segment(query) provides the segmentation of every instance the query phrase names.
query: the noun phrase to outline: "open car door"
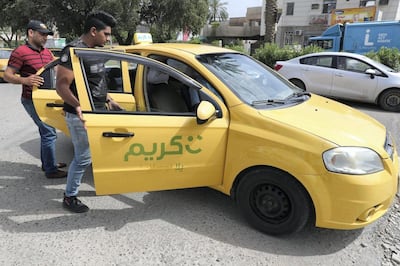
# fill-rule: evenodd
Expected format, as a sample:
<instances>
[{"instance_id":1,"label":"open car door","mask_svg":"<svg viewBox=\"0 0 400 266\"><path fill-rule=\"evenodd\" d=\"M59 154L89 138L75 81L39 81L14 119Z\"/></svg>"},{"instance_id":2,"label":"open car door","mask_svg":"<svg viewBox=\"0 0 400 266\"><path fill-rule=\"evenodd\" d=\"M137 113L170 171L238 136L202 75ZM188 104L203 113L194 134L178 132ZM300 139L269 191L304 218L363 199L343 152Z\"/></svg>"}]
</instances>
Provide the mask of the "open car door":
<instances>
[{"instance_id":1,"label":"open car door","mask_svg":"<svg viewBox=\"0 0 400 266\"><path fill-rule=\"evenodd\" d=\"M224 167L229 120L226 108L221 102L217 102L203 91L200 84L174 69L160 62L140 56L109 51L75 48L71 53L75 80L83 114L88 132L96 194L116 194L139 191L148 191L195 187L221 185ZM86 70L80 61L97 57L104 61L105 65L115 65L128 66L127 73L134 68L136 73L134 84L130 78L122 79L123 83L128 82L132 87L131 100L136 103L134 94L144 96L143 105L134 110L113 111L95 110L86 76ZM40 88L33 93L33 101L45 108ZM150 72L162 72L163 79L168 78L167 82L151 76ZM211 115L203 118L204 111L208 112L212 110ZM201 116L196 114L201 108ZM40 112L40 116L46 113Z\"/></svg>"},{"instance_id":2,"label":"open car door","mask_svg":"<svg viewBox=\"0 0 400 266\"><path fill-rule=\"evenodd\" d=\"M57 66L59 63L59 59L57 59L48 64L38 71L38 75L44 78L44 84L38 88L34 86L34 104L39 117L46 123L60 130L67 135L70 135L64 118L63 105L63 101L57 93L56 90L56 76ZM109 60L105 66L106 67L107 83L110 96L119 103L122 108L129 111L136 111L136 103L133 96L133 92L132 88L134 87L136 76L137 65L133 63Z\"/></svg>"},{"instance_id":3,"label":"open car door","mask_svg":"<svg viewBox=\"0 0 400 266\"><path fill-rule=\"evenodd\" d=\"M66 134L69 135L68 129L64 118L63 107L64 102L58 95L56 91L56 68L59 63L59 59L57 59L52 62L48 64L38 71L38 75L42 76L44 80L43 85L39 88L33 87L33 94L35 98L33 102L35 107L36 111L43 122L52 126Z\"/></svg>"}]
</instances>

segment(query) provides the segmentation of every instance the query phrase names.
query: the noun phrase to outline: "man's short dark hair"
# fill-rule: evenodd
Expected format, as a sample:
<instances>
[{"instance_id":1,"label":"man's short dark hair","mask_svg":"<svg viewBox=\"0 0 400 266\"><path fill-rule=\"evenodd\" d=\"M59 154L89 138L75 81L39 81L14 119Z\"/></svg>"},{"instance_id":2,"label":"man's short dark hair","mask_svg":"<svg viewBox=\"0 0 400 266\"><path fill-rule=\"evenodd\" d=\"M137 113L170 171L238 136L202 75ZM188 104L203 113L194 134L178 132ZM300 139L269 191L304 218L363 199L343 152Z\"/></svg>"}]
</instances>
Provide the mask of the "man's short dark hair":
<instances>
[{"instance_id":1,"label":"man's short dark hair","mask_svg":"<svg viewBox=\"0 0 400 266\"><path fill-rule=\"evenodd\" d=\"M106 28L107 26L111 27L115 27L116 23L116 19L113 16L106 12L102 11L94 11L90 13L87 16L84 27L84 33L88 33L92 27L94 27L98 30L102 30Z\"/></svg>"}]
</instances>

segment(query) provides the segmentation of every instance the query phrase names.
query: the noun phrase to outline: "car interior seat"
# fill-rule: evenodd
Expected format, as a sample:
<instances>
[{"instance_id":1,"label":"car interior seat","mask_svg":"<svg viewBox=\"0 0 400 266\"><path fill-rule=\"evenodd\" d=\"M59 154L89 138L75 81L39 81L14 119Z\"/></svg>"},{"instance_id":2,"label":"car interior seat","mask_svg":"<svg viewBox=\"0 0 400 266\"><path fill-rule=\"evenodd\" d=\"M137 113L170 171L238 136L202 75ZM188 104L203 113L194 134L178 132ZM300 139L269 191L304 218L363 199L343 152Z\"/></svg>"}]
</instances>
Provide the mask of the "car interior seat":
<instances>
[{"instance_id":1,"label":"car interior seat","mask_svg":"<svg viewBox=\"0 0 400 266\"><path fill-rule=\"evenodd\" d=\"M110 91L122 91L123 89L122 83L123 85L122 78L122 72L120 68L111 68L108 72L108 78L109 82L108 83L108 87Z\"/></svg>"},{"instance_id":2,"label":"car interior seat","mask_svg":"<svg viewBox=\"0 0 400 266\"><path fill-rule=\"evenodd\" d=\"M148 87L147 94L148 100L148 104L150 107L150 111L163 112L176 112L180 113L189 111L188 107L184 99L173 85L168 84L169 78L168 74L152 68L148 72L147 77Z\"/></svg>"}]
</instances>

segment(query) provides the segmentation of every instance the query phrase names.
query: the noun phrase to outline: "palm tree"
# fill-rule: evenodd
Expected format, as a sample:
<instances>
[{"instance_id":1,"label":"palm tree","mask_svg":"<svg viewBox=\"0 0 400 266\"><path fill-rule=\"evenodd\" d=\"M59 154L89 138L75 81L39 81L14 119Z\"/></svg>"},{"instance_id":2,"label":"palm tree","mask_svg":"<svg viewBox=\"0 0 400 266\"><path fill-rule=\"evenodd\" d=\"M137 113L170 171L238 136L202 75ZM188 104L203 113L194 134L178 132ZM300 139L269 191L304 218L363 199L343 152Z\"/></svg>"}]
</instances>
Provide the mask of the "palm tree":
<instances>
[{"instance_id":1,"label":"palm tree","mask_svg":"<svg viewBox=\"0 0 400 266\"><path fill-rule=\"evenodd\" d=\"M275 32L275 26L277 15L277 0L265 0L265 25L266 30L265 34L264 39L265 42L272 43L274 42Z\"/></svg>"},{"instance_id":2,"label":"palm tree","mask_svg":"<svg viewBox=\"0 0 400 266\"><path fill-rule=\"evenodd\" d=\"M226 6L229 3L225 2L221 2L220 0L208 0L209 6L209 10L208 19L209 23L218 21L218 22L227 20L229 15L228 14Z\"/></svg>"}]
</instances>

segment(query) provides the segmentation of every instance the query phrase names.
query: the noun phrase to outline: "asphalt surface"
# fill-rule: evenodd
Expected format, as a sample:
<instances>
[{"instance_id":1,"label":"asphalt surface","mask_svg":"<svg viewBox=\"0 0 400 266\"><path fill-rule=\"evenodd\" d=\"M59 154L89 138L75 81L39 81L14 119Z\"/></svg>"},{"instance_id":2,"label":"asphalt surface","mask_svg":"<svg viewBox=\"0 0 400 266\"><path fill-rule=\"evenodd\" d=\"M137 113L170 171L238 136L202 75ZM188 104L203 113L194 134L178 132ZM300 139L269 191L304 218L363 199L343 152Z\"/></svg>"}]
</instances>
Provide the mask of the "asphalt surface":
<instances>
[{"instance_id":1,"label":"asphalt surface","mask_svg":"<svg viewBox=\"0 0 400 266\"><path fill-rule=\"evenodd\" d=\"M0 119L1 123L0 142L0 265L396 265L397 244L392 242L399 238L400 221L390 214L400 213L399 206L377 222L363 229L350 231L329 230L309 227L297 234L279 238L262 234L250 227L239 214L234 202L221 193L205 188L105 196L95 196L91 172L86 173L81 187L80 198L92 209L86 214L72 214L62 209L61 200L65 185L65 179L47 180L40 168L39 151L39 141L37 129L20 104L20 85L0 84L2 99L0 106ZM373 106L355 105L360 109L376 117L393 130L399 143L399 115L384 112ZM72 146L68 137L59 132L57 147L58 161L71 162Z\"/></svg>"}]
</instances>

